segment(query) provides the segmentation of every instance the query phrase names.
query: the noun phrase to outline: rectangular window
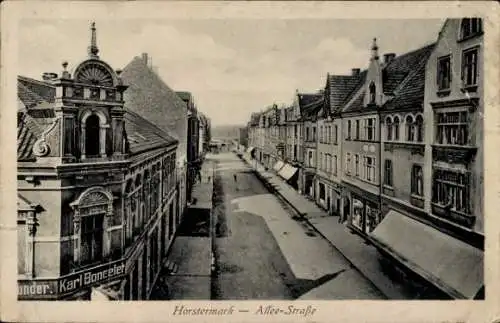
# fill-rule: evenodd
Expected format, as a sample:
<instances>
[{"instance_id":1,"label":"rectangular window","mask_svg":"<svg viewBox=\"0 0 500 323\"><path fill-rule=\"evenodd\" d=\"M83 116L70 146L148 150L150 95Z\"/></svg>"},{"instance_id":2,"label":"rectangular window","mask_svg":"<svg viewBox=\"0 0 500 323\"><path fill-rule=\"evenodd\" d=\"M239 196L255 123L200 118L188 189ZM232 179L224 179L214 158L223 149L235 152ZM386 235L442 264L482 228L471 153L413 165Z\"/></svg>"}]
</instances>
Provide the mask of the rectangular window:
<instances>
[{"instance_id":1,"label":"rectangular window","mask_svg":"<svg viewBox=\"0 0 500 323\"><path fill-rule=\"evenodd\" d=\"M337 136L338 134L338 127L336 124L334 127L334 144L337 144L338 142Z\"/></svg>"},{"instance_id":2,"label":"rectangular window","mask_svg":"<svg viewBox=\"0 0 500 323\"><path fill-rule=\"evenodd\" d=\"M358 140L360 139L360 120L356 120L355 133L355 139Z\"/></svg>"},{"instance_id":3,"label":"rectangular window","mask_svg":"<svg viewBox=\"0 0 500 323\"><path fill-rule=\"evenodd\" d=\"M345 170L346 174L350 175L351 171L351 155L350 153L346 153L346 161Z\"/></svg>"},{"instance_id":4,"label":"rectangular window","mask_svg":"<svg viewBox=\"0 0 500 323\"><path fill-rule=\"evenodd\" d=\"M412 167L411 180L411 193L418 196L423 196L423 177L422 166L418 165L413 165Z\"/></svg>"},{"instance_id":5,"label":"rectangular window","mask_svg":"<svg viewBox=\"0 0 500 323\"><path fill-rule=\"evenodd\" d=\"M324 153L320 152L319 165L319 169L323 169L323 154Z\"/></svg>"},{"instance_id":6,"label":"rectangular window","mask_svg":"<svg viewBox=\"0 0 500 323\"><path fill-rule=\"evenodd\" d=\"M313 137L312 140L315 141L316 141L317 136L316 135L316 127L313 126L312 129L313 133Z\"/></svg>"},{"instance_id":7,"label":"rectangular window","mask_svg":"<svg viewBox=\"0 0 500 323\"><path fill-rule=\"evenodd\" d=\"M462 80L464 86L470 86L477 85L477 80L478 68L477 70L478 62L478 49L471 49L463 52L462 61Z\"/></svg>"},{"instance_id":8,"label":"rectangular window","mask_svg":"<svg viewBox=\"0 0 500 323\"><path fill-rule=\"evenodd\" d=\"M375 161L373 157L366 156L365 158L364 156L364 168L365 178L367 181L374 182L375 180Z\"/></svg>"},{"instance_id":9,"label":"rectangular window","mask_svg":"<svg viewBox=\"0 0 500 323\"><path fill-rule=\"evenodd\" d=\"M319 142L322 143L323 143L324 139L323 126L320 126L319 133Z\"/></svg>"},{"instance_id":10,"label":"rectangular window","mask_svg":"<svg viewBox=\"0 0 500 323\"><path fill-rule=\"evenodd\" d=\"M366 120L366 132L365 137L366 135L366 140L370 140L370 141L374 140L375 136L375 120L374 118L370 118Z\"/></svg>"},{"instance_id":11,"label":"rectangular window","mask_svg":"<svg viewBox=\"0 0 500 323\"><path fill-rule=\"evenodd\" d=\"M309 141L310 139L310 128L308 127L306 127L306 141Z\"/></svg>"},{"instance_id":12,"label":"rectangular window","mask_svg":"<svg viewBox=\"0 0 500 323\"><path fill-rule=\"evenodd\" d=\"M392 161L390 160L385 160L385 164L384 169L385 170L384 175L384 184L388 186L393 186L393 176Z\"/></svg>"},{"instance_id":13,"label":"rectangular window","mask_svg":"<svg viewBox=\"0 0 500 323\"><path fill-rule=\"evenodd\" d=\"M451 58L448 54L448 56L438 58L437 82L438 88L440 90L450 89L451 77Z\"/></svg>"},{"instance_id":14,"label":"rectangular window","mask_svg":"<svg viewBox=\"0 0 500 323\"><path fill-rule=\"evenodd\" d=\"M449 208L451 210L469 214L471 213L468 206L468 202L470 198L468 189L469 185L469 174L456 172L448 170L434 169L433 192L433 202L445 208Z\"/></svg>"},{"instance_id":15,"label":"rectangular window","mask_svg":"<svg viewBox=\"0 0 500 323\"><path fill-rule=\"evenodd\" d=\"M82 217L81 222L81 258L80 260L82 264L87 264L96 262L102 260L103 254L103 226L104 214L96 214L98 215L86 216Z\"/></svg>"},{"instance_id":16,"label":"rectangular window","mask_svg":"<svg viewBox=\"0 0 500 323\"><path fill-rule=\"evenodd\" d=\"M355 156L355 176L359 176L359 156L357 153Z\"/></svg>"},{"instance_id":17,"label":"rectangular window","mask_svg":"<svg viewBox=\"0 0 500 323\"><path fill-rule=\"evenodd\" d=\"M461 111L457 112L453 112L437 113L436 132L436 141L438 144L451 145L467 145L468 143L467 111Z\"/></svg>"},{"instance_id":18,"label":"rectangular window","mask_svg":"<svg viewBox=\"0 0 500 323\"><path fill-rule=\"evenodd\" d=\"M348 120L347 123L346 136L346 140L350 140L351 138L351 120Z\"/></svg>"},{"instance_id":19,"label":"rectangular window","mask_svg":"<svg viewBox=\"0 0 500 323\"><path fill-rule=\"evenodd\" d=\"M313 155L312 151L309 151L308 154L308 164L311 168L313 165Z\"/></svg>"},{"instance_id":20,"label":"rectangular window","mask_svg":"<svg viewBox=\"0 0 500 323\"><path fill-rule=\"evenodd\" d=\"M337 156L335 156L337 155L333 156L333 174L336 175L337 175Z\"/></svg>"}]
</instances>

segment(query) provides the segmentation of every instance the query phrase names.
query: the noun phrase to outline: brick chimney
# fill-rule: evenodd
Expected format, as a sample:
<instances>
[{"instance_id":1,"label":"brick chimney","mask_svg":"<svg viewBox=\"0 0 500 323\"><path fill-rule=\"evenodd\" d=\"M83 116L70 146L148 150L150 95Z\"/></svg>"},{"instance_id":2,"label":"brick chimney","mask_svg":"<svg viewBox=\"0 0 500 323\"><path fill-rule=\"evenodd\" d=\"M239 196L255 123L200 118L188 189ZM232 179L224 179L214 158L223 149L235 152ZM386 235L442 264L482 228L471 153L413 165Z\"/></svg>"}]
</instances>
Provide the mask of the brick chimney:
<instances>
[{"instance_id":1,"label":"brick chimney","mask_svg":"<svg viewBox=\"0 0 500 323\"><path fill-rule=\"evenodd\" d=\"M384 63L386 64L388 64L393 61L396 56L396 54L394 53L388 53L384 54Z\"/></svg>"},{"instance_id":2,"label":"brick chimney","mask_svg":"<svg viewBox=\"0 0 500 323\"><path fill-rule=\"evenodd\" d=\"M352 76L358 76L360 73L360 68L353 68L351 69L352 73Z\"/></svg>"},{"instance_id":3,"label":"brick chimney","mask_svg":"<svg viewBox=\"0 0 500 323\"><path fill-rule=\"evenodd\" d=\"M56 79L58 76L58 74L50 72L45 72L42 74L42 78L44 81L48 81Z\"/></svg>"}]
</instances>

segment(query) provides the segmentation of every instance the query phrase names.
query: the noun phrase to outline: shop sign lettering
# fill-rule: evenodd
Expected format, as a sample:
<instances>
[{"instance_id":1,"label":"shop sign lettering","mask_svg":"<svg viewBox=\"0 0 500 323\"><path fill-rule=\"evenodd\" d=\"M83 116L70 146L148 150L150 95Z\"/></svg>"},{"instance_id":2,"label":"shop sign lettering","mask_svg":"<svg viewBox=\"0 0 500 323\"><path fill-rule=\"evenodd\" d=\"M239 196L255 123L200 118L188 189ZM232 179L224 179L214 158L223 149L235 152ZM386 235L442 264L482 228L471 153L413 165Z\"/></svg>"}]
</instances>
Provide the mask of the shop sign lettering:
<instances>
[{"instance_id":1,"label":"shop sign lettering","mask_svg":"<svg viewBox=\"0 0 500 323\"><path fill-rule=\"evenodd\" d=\"M72 274L53 280L18 280L18 299L35 299L54 298L58 296L70 293L118 278L125 274L125 260L120 260L120 261L95 267L84 271Z\"/></svg>"}]
</instances>

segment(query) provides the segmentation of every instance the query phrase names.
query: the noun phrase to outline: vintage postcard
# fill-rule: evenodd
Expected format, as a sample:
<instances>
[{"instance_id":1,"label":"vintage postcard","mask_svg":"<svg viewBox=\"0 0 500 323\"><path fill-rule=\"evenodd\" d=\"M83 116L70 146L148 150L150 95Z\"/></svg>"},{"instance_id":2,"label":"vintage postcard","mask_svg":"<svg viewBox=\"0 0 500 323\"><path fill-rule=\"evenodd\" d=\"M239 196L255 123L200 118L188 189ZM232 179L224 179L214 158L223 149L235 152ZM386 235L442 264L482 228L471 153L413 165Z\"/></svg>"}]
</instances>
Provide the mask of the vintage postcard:
<instances>
[{"instance_id":1,"label":"vintage postcard","mask_svg":"<svg viewBox=\"0 0 500 323\"><path fill-rule=\"evenodd\" d=\"M57 2L4 2L2 6L2 71L1 150L2 225L1 320L6 321L94 322L180 322L220 320L226 322L494 322L499 316L497 188L498 70L499 57L498 6L485 2L436 3L384 2Z\"/></svg>"}]
</instances>

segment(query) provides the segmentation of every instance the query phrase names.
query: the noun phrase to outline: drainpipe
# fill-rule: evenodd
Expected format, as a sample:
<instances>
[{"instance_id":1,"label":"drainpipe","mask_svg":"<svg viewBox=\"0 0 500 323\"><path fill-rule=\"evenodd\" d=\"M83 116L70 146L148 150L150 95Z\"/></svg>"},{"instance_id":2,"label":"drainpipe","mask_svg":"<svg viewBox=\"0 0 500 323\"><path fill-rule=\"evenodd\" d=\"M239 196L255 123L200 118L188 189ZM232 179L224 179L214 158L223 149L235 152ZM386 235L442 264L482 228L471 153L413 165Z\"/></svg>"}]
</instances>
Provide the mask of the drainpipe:
<instances>
[{"instance_id":1,"label":"drainpipe","mask_svg":"<svg viewBox=\"0 0 500 323\"><path fill-rule=\"evenodd\" d=\"M381 218L382 210L382 197L383 189L382 168L382 120L381 116L380 111L378 111L379 127L379 205L378 209L379 213L379 218Z\"/></svg>"}]
</instances>

